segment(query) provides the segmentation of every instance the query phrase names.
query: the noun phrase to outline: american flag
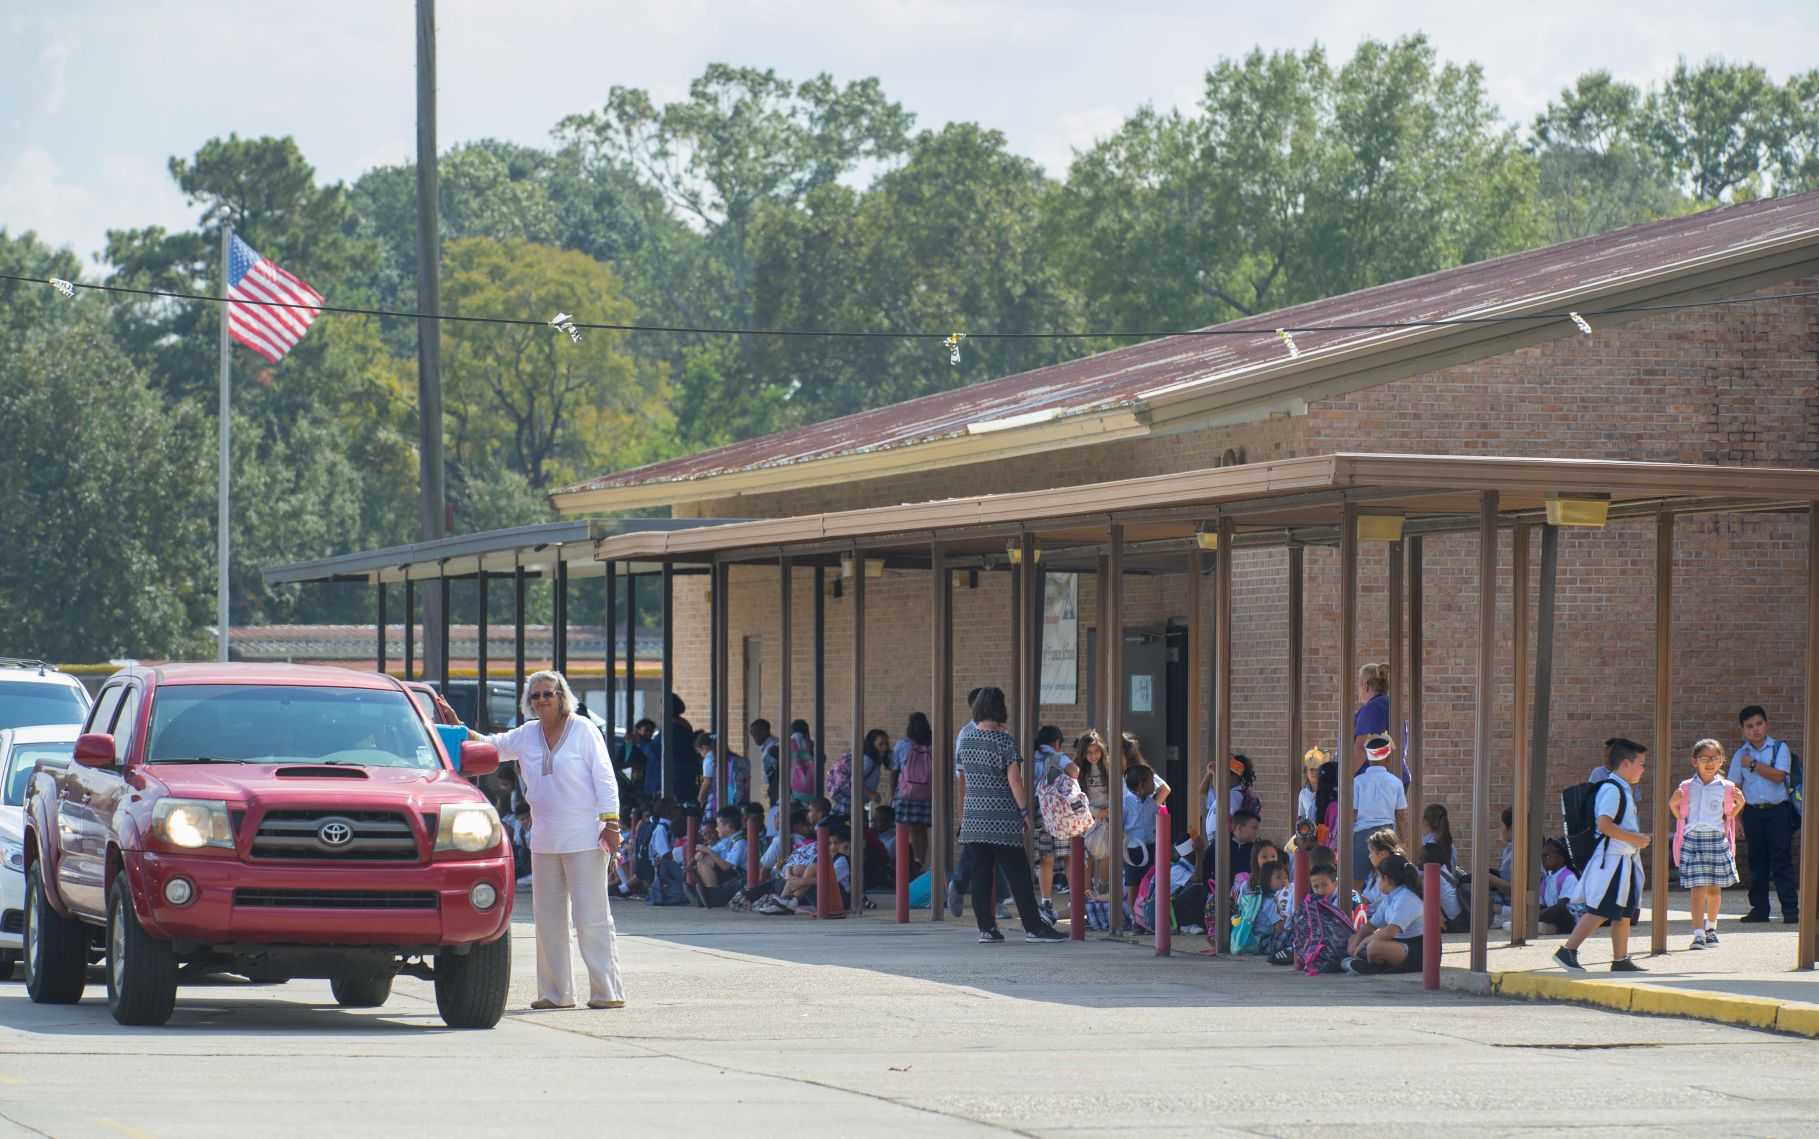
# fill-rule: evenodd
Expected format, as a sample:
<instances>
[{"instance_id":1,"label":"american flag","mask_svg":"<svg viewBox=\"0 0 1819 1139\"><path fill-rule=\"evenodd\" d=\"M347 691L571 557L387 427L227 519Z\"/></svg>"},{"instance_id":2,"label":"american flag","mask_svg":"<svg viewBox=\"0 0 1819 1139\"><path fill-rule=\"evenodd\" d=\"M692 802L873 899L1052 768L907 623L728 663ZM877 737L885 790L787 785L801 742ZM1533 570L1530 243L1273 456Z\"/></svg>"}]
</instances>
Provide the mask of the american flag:
<instances>
[{"instance_id":1,"label":"american flag","mask_svg":"<svg viewBox=\"0 0 1819 1139\"><path fill-rule=\"evenodd\" d=\"M308 285L270 261L262 258L236 234L231 239L228 269L228 329L232 338L276 364L295 346L319 314L324 298ZM245 301L276 302L265 304L249 304ZM282 304L302 307L278 307Z\"/></svg>"}]
</instances>

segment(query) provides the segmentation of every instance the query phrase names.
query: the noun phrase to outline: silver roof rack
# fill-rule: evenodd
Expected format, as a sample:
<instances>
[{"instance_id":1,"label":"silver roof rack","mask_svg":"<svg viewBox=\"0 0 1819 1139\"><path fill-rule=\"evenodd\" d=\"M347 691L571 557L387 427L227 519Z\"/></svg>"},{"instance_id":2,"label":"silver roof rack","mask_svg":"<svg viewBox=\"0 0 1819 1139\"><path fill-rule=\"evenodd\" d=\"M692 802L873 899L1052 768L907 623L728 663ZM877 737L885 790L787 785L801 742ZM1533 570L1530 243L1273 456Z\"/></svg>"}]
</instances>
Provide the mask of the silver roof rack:
<instances>
[{"instance_id":1,"label":"silver roof rack","mask_svg":"<svg viewBox=\"0 0 1819 1139\"><path fill-rule=\"evenodd\" d=\"M41 675L50 672L58 671L56 666L40 660L27 658L0 657L0 667L30 669L35 670Z\"/></svg>"}]
</instances>

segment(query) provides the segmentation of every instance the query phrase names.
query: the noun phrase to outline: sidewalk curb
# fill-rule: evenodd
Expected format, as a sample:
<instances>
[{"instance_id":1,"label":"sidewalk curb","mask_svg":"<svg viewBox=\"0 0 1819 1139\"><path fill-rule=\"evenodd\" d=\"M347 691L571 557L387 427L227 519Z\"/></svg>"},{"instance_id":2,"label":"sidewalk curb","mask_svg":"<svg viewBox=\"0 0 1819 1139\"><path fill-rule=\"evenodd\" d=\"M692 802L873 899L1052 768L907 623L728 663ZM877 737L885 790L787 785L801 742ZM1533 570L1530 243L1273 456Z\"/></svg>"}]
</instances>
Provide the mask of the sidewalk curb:
<instances>
[{"instance_id":1,"label":"sidewalk curb","mask_svg":"<svg viewBox=\"0 0 1819 1139\"><path fill-rule=\"evenodd\" d=\"M1819 1005L1689 990L1650 984L1642 985L1586 980L1534 972L1501 972L1488 975L1490 992L1514 999L1557 1001L1596 1006L1622 1012L1691 1018L1712 1022L1819 1038Z\"/></svg>"}]
</instances>

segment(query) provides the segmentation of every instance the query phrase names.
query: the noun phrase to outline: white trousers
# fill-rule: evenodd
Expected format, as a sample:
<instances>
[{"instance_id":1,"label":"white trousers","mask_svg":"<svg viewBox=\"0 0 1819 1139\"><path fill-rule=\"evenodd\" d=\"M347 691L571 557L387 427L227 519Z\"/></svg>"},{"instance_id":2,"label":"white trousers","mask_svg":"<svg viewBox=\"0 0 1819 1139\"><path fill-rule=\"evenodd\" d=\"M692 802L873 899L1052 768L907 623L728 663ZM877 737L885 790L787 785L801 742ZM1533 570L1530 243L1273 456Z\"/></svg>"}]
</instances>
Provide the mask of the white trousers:
<instances>
[{"instance_id":1,"label":"white trousers","mask_svg":"<svg viewBox=\"0 0 1819 1139\"><path fill-rule=\"evenodd\" d=\"M532 853L533 899L536 932L538 997L561 1004L577 1003L570 954L571 906L574 932L589 976L590 1000L624 1000L624 995L617 957L615 928L609 905L606 852L597 848L586 851L556 854Z\"/></svg>"}]
</instances>

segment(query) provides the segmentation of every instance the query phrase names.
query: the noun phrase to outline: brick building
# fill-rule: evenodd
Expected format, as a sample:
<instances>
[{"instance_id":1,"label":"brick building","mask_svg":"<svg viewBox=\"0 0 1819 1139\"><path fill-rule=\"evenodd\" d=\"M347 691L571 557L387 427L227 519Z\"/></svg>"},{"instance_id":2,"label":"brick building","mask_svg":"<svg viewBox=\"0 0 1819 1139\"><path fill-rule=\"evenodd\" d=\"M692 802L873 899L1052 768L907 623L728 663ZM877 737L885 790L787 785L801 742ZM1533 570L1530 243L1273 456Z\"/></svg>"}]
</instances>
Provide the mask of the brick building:
<instances>
[{"instance_id":1,"label":"brick building","mask_svg":"<svg viewBox=\"0 0 1819 1139\"><path fill-rule=\"evenodd\" d=\"M1819 466L1819 295L1819 258L1819 193L1725 208L1454 269L1231 324L1200 337L1168 338L582 483L552 496L564 514L667 504L677 518L777 518L1002 491L1032 490L1340 452L1559 457L1810 468ZM1777 733L1799 740L1804 723L1806 520L1785 514L1686 517L1677 526L1678 598L1673 740L1654 741L1654 523L1638 519L1563 534L1549 755L1557 787L1581 779L1607 735L1632 735L1679 760L1698 736L1734 737L1737 706L1759 700L1774 713ZM1468 825L1475 647L1476 536L1426 541L1425 799L1448 803L1471 866L1496 856ZM1287 741L1285 549L1234 550L1231 741L1257 764L1268 833L1282 834L1294 768ZM1185 738L1183 703L1208 693L1188 694L1180 631L1187 621L1184 576L1149 572L1138 557L1125 586L1126 672L1154 669L1151 715L1126 706L1126 720L1190 799L1209 744ZM928 573L890 568L867 584L867 720L899 736L910 711L931 710ZM729 720L777 715L779 581L774 565L730 569ZM1008 683L1013 674L1008 559L987 560L956 580L954 688ZM1310 544L1306 557L1305 740L1329 745L1339 736L1338 598L1334 551ZM710 665L708 584L701 577L676 579L676 688L693 707L707 707ZM837 755L849 738L851 606L825 574L826 749ZM1042 706L1039 717L1071 734L1092 722L1098 685L1093 575L1079 575L1076 699ZM1365 543L1360 563L1359 653L1365 661L1387 657L1386 546ZM813 719L815 573L795 572L791 710ZM1505 531L1500 552L1496 746L1513 748L1516 709L1510 688L1512 537ZM1525 320L1298 333L1292 356L1274 329L1440 321L1493 314ZM1497 803L1510 801L1510 764L1492 778ZM1594 331L1582 335L1566 311L1583 311Z\"/></svg>"}]
</instances>

